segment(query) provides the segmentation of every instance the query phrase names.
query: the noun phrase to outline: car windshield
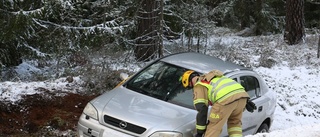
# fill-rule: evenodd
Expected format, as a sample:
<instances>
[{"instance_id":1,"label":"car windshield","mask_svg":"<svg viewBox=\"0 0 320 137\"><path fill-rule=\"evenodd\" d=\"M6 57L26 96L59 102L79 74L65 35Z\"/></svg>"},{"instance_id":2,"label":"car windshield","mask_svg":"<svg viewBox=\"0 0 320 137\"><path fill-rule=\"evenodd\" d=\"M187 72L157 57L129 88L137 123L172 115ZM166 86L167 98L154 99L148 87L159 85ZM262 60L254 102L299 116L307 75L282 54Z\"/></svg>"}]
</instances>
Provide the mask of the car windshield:
<instances>
[{"instance_id":1,"label":"car windshield","mask_svg":"<svg viewBox=\"0 0 320 137\"><path fill-rule=\"evenodd\" d=\"M185 107L189 108L193 108L193 93L191 90L187 90L183 87L181 83L180 78L186 69L173 65L163 62L159 61L146 68L134 77L127 82L126 86L127 88L140 93L165 101Z\"/></svg>"}]
</instances>

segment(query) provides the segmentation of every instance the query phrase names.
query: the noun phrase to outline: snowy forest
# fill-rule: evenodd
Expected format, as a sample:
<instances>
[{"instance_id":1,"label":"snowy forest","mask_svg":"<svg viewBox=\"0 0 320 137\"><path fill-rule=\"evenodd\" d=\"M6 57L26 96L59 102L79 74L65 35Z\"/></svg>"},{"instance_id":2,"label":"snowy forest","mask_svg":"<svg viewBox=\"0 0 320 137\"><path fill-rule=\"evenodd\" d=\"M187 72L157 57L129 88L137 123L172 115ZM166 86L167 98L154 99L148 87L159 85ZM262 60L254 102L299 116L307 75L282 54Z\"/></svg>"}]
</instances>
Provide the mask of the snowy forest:
<instances>
[{"instance_id":1,"label":"snowy forest","mask_svg":"<svg viewBox=\"0 0 320 137\"><path fill-rule=\"evenodd\" d=\"M52 88L47 85L34 89L46 94L25 96L25 100L18 102L7 102L3 97L0 103L0 136L15 134L22 136L32 133L36 136L58 136L53 133L36 133L40 130L53 131L52 129L67 130L74 130L79 115L88 101L106 91L115 87L120 81L119 76L120 72L133 73L153 60L174 53L190 51L213 55L246 67L258 67L271 68L278 63L286 62L288 66L298 66L298 64L306 64L317 68L320 51L320 0L0 0L0 91L1 97L7 94L13 95L5 85L13 86L7 82L14 82L26 92L30 91L30 85L25 86L20 82L27 82L31 85L39 85L30 82L53 80L58 86ZM66 94L66 90L76 90L75 94ZM21 66L28 67L23 72L18 70ZM66 86L58 85L60 81L67 82ZM293 63L287 60L296 60ZM282 50L289 54L284 54ZM56 94L66 96L61 97ZM49 125L50 129L45 126Z\"/></svg>"},{"instance_id":2,"label":"snowy forest","mask_svg":"<svg viewBox=\"0 0 320 137\"><path fill-rule=\"evenodd\" d=\"M49 59L54 60L59 60L59 64L66 64L70 66L84 64L89 54L87 53L108 55L121 51L130 51L129 56L133 56L138 61L145 61L175 52L205 49L207 38L216 27L224 27L241 32L238 36L256 36L283 33L286 40L289 45L296 44L303 38L304 32L304 28L308 28L312 29L320 27L320 2L317 0L290 0L284 1L272 0L159 0L58 0L3 0L0 4L0 21L1 25L0 38L1 47L0 48L1 68L18 65L22 60L31 59L45 60ZM183 41L177 44L176 40Z\"/></svg>"},{"instance_id":3,"label":"snowy forest","mask_svg":"<svg viewBox=\"0 0 320 137\"><path fill-rule=\"evenodd\" d=\"M0 4L0 57L1 81L30 81L81 75L87 76L88 87L92 87L93 82L97 91L110 87L110 85L105 85L105 79L111 77L110 68L112 64L128 62L146 62L169 54L186 51L205 52L211 48L212 44L208 42L210 37L218 31L220 27L229 29L235 32L237 36L243 37L258 36L265 36L277 34L282 34L283 39L289 45L297 44L303 40L306 31L311 30L311 33L318 33L320 26L320 2L316 0L290 0L284 1L272 0L147 0L21 0L3 0ZM39 68L46 69L45 73L33 72L32 76L20 76L11 68L27 61L31 62ZM231 56L226 58L231 61L235 58ZM97 77L92 75L97 73L103 74ZM220 53L223 57L226 53Z\"/></svg>"}]
</instances>

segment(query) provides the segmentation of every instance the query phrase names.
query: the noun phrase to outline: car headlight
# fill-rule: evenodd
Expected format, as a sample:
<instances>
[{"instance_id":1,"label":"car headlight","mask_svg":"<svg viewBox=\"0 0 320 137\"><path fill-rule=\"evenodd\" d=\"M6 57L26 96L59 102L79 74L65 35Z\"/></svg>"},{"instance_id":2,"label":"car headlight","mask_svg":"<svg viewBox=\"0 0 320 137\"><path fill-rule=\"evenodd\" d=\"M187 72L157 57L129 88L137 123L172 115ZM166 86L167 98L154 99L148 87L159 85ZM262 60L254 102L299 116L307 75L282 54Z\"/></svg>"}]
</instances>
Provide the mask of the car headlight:
<instances>
[{"instance_id":1,"label":"car headlight","mask_svg":"<svg viewBox=\"0 0 320 137\"><path fill-rule=\"evenodd\" d=\"M88 103L84 109L83 112L85 114L88 116L97 120L98 118L98 113L94 106L90 103Z\"/></svg>"},{"instance_id":2,"label":"car headlight","mask_svg":"<svg viewBox=\"0 0 320 137\"><path fill-rule=\"evenodd\" d=\"M182 133L176 132L157 132L153 133L150 137L182 137Z\"/></svg>"}]
</instances>

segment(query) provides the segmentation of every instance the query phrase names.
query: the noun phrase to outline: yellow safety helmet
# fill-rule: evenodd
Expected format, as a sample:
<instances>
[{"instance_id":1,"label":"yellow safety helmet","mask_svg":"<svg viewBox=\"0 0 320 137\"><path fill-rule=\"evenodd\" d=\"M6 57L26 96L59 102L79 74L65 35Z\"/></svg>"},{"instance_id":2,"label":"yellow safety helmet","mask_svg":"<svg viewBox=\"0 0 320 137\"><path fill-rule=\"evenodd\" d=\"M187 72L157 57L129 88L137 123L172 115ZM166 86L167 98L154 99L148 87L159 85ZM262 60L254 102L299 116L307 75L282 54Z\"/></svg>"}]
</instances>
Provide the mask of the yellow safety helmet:
<instances>
[{"instance_id":1,"label":"yellow safety helmet","mask_svg":"<svg viewBox=\"0 0 320 137\"><path fill-rule=\"evenodd\" d=\"M190 70L186 70L188 71L185 71L181 78L181 81L184 88L189 88L192 86L190 85L189 84L191 80L190 75L191 77L191 73L192 74L196 71Z\"/></svg>"}]
</instances>

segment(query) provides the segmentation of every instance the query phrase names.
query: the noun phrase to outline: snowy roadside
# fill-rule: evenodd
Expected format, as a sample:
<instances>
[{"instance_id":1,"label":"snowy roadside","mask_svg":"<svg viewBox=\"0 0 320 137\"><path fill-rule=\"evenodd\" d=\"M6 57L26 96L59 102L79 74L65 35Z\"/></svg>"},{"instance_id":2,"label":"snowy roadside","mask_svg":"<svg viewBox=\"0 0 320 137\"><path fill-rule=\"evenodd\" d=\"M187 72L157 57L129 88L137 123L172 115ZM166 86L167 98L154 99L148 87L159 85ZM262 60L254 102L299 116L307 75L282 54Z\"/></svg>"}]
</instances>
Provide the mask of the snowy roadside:
<instances>
[{"instance_id":1,"label":"snowy roadside","mask_svg":"<svg viewBox=\"0 0 320 137\"><path fill-rule=\"evenodd\" d=\"M313 137L320 137L320 100L319 102L320 92L319 93L320 85L319 83L320 79L320 72L318 68L312 68L304 66L291 68L283 66L277 66L270 69L261 67L255 69L265 80L270 87L277 93L277 107L275 113L275 120L274 120L269 133L258 133L260 134L245 136L248 137Z\"/></svg>"},{"instance_id":2,"label":"snowy roadside","mask_svg":"<svg viewBox=\"0 0 320 137\"><path fill-rule=\"evenodd\" d=\"M297 126L281 130L274 130L269 133L259 133L255 135L248 135L244 137L320 137L320 124L311 124L313 125L309 125Z\"/></svg>"},{"instance_id":3,"label":"snowy roadside","mask_svg":"<svg viewBox=\"0 0 320 137\"><path fill-rule=\"evenodd\" d=\"M256 71L264 78L267 83L277 94L277 106L275 114L275 119L269 133L263 133L255 135L251 135L246 137L264 137L268 136L273 137L284 137L289 136L306 137L313 136L315 137L320 135L320 101L318 100L320 95L319 88L320 90L320 71L316 68L309 68L304 66L291 68L284 66L278 66L270 68L265 68L261 67L254 69ZM80 77L74 77L72 82L69 83L64 77L56 80L52 80L37 82L0 82L0 100L14 102L20 100L22 95L30 95L43 92L41 89L47 89L46 91L62 95L66 92L77 93L82 90L82 81Z\"/></svg>"},{"instance_id":4,"label":"snowy roadside","mask_svg":"<svg viewBox=\"0 0 320 137\"><path fill-rule=\"evenodd\" d=\"M319 124L320 122L320 110L319 112L320 104L320 100L319 102L320 94L319 90L320 88L319 80L320 82L320 71L316 68L308 68L303 66L299 67L292 68L286 67L280 66L282 67L274 67L270 69L266 68L257 68L256 71L262 75L265 80L270 87L277 93L277 107L275 113L275 119L271 128L271 130L280 130L302 125Z\"/></svg>"},{"instance_id":5,"label":"snowy roadside","mask_svg":"<svg viewBox=\"0 0 320 137\"><path fill-rule=\"evenodd\" d=\"M19 100L20 100L23 95L31 95L43 92L49 92L59 96L59 95L63 95L66 93L78 93L82 92L83 88L83 86L82 88L83 82L80 77L74 77L73 76L72 81L68 81L67 78L61 78L54 80L50 80L35 82L12 82L8 81L4 82L0 82L0 100L7 102L11 102L13 103Z\"/></svg>"}]
</instances>

